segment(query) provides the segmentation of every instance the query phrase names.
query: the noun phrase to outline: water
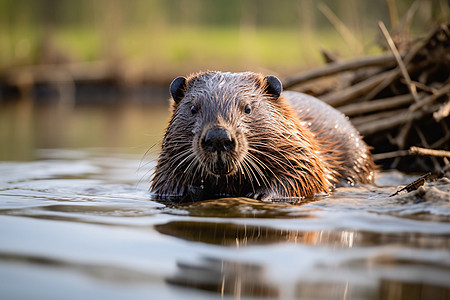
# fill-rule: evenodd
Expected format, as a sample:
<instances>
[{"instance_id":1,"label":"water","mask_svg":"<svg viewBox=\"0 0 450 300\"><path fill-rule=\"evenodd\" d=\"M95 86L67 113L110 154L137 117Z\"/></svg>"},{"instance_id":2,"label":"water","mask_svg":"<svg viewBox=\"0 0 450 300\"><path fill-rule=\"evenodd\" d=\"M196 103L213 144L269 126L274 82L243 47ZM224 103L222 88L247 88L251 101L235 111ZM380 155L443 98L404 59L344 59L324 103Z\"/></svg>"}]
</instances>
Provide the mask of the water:
<instances>
[{"instance_id":1,"label":"water","mask_svg":"<svg viewBox=\"0 0 450 300\"><path fill-rule=\"evenodd\" d=\"M410 182L415 177L393 172L379 174L375 185L339 189L330 196L299 205L268 203L242 198L221 199L180 205L167 205L152 200L148 190L148 173L154 165L154 150L144 157L146 147L136 140L128 141L123 133L116 133L116 147L99 148L104 141L81 141L71 138L70 142L84 147L56 147L69 144L56 138L65 136L62 128L55 128L50 139L44 133L22 134L31 146L17 152L4 149L0 169L0 299L304 299L450 299L450 201L437 190L432 198L404 195L388 198L400 185ZM137 130L156 117L149 111L144 114L138 110L129 109L127 115L136 125L132 130ZM81 124L89 120L92 109L76 109L70 116L66 129L76 122ZM112 123L105 113L98 123L86 128L78 137ZM143 137L157 141L159 135L143 133ZM8 147L19 149L18 142L12 141ZM26 136L35 137L41 134L34 144ZM21 132L27 132L37 125L33 123ZM33 109L30 116L41 115ZM129 143L135 147L123 147Z\"/></svg>"}]
</instances>

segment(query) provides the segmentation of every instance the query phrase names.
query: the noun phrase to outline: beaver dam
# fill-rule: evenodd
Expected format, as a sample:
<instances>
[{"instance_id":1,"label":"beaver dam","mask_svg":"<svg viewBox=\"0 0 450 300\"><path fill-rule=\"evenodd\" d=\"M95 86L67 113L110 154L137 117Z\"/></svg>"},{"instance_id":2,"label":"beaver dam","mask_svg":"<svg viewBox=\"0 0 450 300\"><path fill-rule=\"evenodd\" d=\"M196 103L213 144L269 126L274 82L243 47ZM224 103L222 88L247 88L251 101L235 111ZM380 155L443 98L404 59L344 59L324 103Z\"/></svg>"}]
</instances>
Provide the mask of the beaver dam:
<instances>
[{"instance_id":1,"label":"beaver dam","mask_svg":"<svg viewBox=\"0 0 450 300\"><path fill-rule=\"evenodd\" d=\"M263 202L247 198L226 198L174 205L153 201L149 192L149 175L155 167L158 153L153 147L143 158L143 153L161 139L169 114L167 108L144 104L128 95L113 100L121 105L53 105L44 101L37 105L24 99L0 104L0 299L380 299L450 299L450 175L448 171L449 126L448 122L449 66L449 28L443 24L425 38L406 44L395 43L390 54L349 61L333 61L321 68L284 79L285 87L315 94L347 113L372 147L377 163L388 169L377 172L374 183L338 188L330 195L295 204ZM149 89L148 94L158 102L167 101L168 94ZM99 97L98 90L93 90L85 99L95 102ZM334 84L315 84L324 76L332 78ZM73 86L65 85L63 91L70 92ZM324 88L312 90L310 83Z\"/></svg>"},{"instance_id":2,"label":"beaver dam","mask_svg":"<svg viewBox=\"0 0 450 300\"><path fill-rule=\"evenodd\" d=\"M450 146L450 120L449 116L450 109L450 32L448 23L440 25L426 37L414 41L400 41L397 45L381 23L389 54L362 58L346 62L333 61L321 68L287 78L283 84L287 88L312 92L321 99L350 117L352 122L365 138L366 142L373 147L374 160L385 168L397 168L411 172L428 171L440 172L448 164L449 152L431 150L448 150ZM321 90L310 90L310 83L328 76L334 76L336 80L334 84Z\"/></svg>"}]
</instances>

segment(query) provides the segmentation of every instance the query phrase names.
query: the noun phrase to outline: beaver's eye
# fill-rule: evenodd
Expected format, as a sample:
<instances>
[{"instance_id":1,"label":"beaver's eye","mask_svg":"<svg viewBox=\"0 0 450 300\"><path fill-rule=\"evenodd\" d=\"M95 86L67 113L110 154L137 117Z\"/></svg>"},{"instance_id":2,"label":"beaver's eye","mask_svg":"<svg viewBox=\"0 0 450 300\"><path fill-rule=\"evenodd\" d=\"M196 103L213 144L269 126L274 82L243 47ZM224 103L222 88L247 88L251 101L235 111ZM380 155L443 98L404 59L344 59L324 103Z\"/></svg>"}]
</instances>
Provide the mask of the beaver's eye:
<instances>
[{"instance_id":1,"label":"beaver's eye","mask_svg":"<svg viewBox=\"0 0 450 300\"><path fill-rule=\"evenodd\" d=\"M252 110L251 106L248 104L247 104L244 109L244 110L246 114L250 114Z\"/></svg>"},{"instance_id":2,"label":"beaver's eye","mask_svg":"<svg viewBox=\"0 0 450 300\"><path fill-rule=\"evenodd\" d=\"M190 109L192 114L193 114L193 115L197 113L198 111L196 106L192 105Z\"/></svg>"}]
</instances>

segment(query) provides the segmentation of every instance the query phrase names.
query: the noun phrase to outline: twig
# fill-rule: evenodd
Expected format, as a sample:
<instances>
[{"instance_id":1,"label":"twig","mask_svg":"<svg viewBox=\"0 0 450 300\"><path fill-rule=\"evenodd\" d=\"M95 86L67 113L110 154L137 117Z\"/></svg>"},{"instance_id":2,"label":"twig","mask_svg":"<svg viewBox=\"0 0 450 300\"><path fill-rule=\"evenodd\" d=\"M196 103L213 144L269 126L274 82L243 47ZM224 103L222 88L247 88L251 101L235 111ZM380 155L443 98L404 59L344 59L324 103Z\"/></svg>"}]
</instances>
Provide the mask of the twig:
<instances>
[{"instance_id":1,"label":"twig","mask_svg":"<svg viewBox=\"0 0 450 300\"><path fill-rule=\"evenodd\" d=\"M414 147L410 147L409 152L412 154L417 155L428 156L441 157L445 157L450 158L450 151L442 150L429 149L413 146Z\"/></svg>"},{"instance_id":2,"label":"twig","mask_svg":"<svg viewBox=\"0 0 450 300\"><path fill-rule=\"evenodd\" d=\"M373 154L372 157L373 160L376 161L404 156L417 155L425 156L442 157L450 158L450 151L430 149L413 146L406 150L400 150L389 152Z\"/></svg>"},{"instance_id":3,"label":"twig","mask_svg":"<svg viewBox=\"0 0 450 300\"><path fill-rule=\"evenodd\" d=\"M429 43L435 36L439 32L447 30L446 25L439 25L424 39L415 45L414 45L412 49L407 52L404 56L404 64L410 68L408 65L416 56L421 51L423 50L425 46L429 44ZM391 78L387 78L375 88L365 96L362 100L365 101L373 99L374 97L392 83L397 77L393 77ZM428 65L428 61L422 61L424 62L419 62L415 64L415 68L412 70L408 70L410 73L416 69L420 69ZM400 72L396 74L396 75L400 75Z\"/></svg>"},{"instance_id":4,"label":"twig","mask_svg":"<svg viewBox=\"0 0 450 300\"><path fill-rule=\"evenodd\" d=\"M401 71L397 68L392 71L397 71L390 76L386 76L386 79L383 81L377 86L367 94L363 97L362 101L366 101L371 100L388 86L394 83L395 80L401 75ZM429 62L425 61L422 61L424 62L414 63L416 64L407 65L407 68L409 72L413 72L418 69L422 69L422 68L427 66ZM407 57L414 57L412 56L410 51L405 59L405 63L407 61Z\"/></svg>"},{"instance_id":5,"label":"twig","mask_svg":"<svg viewBox=\"0 0 450 300\"><path fill-rule=\"evenodd\" d=\"M358 97L362 97L361 101L365 101L370 100L373 98L386 87L391 84L401 75L401 71L397 68L392 70L386 71L379 74L373 76L348 88L338 91L331 93L321 97L321 99L331 105L336 107L347 103L353 100ZM412 72L423 67L428 62L424 62L415 64L408 65L408 71Z\"/></svg>"},{"instance_id":6,"label":"twig","mask_svg":"<svg viewBox=\"0 0 450 300\"><path fill-rule=\"evenodd\" d=\"M426 180L431 174L431 172L428 173L420 177L411 183L402 188L398 190L393 194L390 195L389 198L398 194L402 191L407 190L405 191L410 192L417 189L424 184Z\"/></svg>"},{"instance_id":7,"label":"twig","mask_svg":"<svg viewBox=\"0 0 450 300\"><path fill-rule=\"evenodd\" d=\"M400 115L404 115L406 111L406 109L396 109L398 110L384 111L380 112L371 114L369 115L357 117L351 119L351 122L357 127L361 125L368 124L372 122L388 118Z\"/></svg>"},{"instance_id":8,"label":"twig","mask_svg":"<svg viewBox=\"0 0 450 300\"><path fill-rule=\"evenodd\" d=\"M430 87L426 85L419 81L413 81L413 82L417 89L430 93L432 93L436 92L436 88L434 87ZM404 84L407 82L404 79L400 81ZM420 98L420 95L419 96Z\"/></svg>"},{"instance_id":9,"label":"twig","mask_svg":"<svg viewBox=\"0 0 450 300\"><path fill-rule=\"evenodd\" d=\"M378 161L388 159L394 158L398 157L409 156L410 154L409 150L399 150L395 151L382 153L373 154L372 157L372 158L374 161Z\"/></svg>"},{"instance_id":10,"label":"twig","mask_svg":"<svg viewBox=\"0 0 450 300\"><path fill-rule=\"evenodd\" d=\"M393 40L392 39L387 29L382 21L379 21L378 24L388 44L390 49L394 56L405 80L406 80L408 87L416 102L419 102L419 98L417 92L416 87L411 80L411 79L404 63L403 62L399 52L398 51Z\"/></svg>"},{"instance_id":11,"label":"twig","mask_svg":"<svg viewBox=\"0 0 450 300\"><path fill-rule=\"evenodd\" d=\"M412 112L413 112L426 105L429 104L433 103L434 101L438 99L442 96L448 93L450 93L450 84L447 85L437 91L433 94L425 98L424 98L417 103L414 104L409 107L409 111Z\"/></svg>"},{"instance_id":12,"label":"twig","mask_svg":"<svg viewBox=\"0 0 450 300\"><path fill-rule=\"evenodd\" d=\"M400 70L396 69L394 69L392 74L391 74L385 78L382 82L368 93L362 98L362 101L368 101L373 99L382 91L387 87L393 83L401 74Z\"/></svg>"},{"instance_id":13,"label":"twig","mask_svg":"<svg viewBox=\"0 0 450 300\"><path fill-rule=\"evenodd\" d=\"M387 77L394 78L398 75L399 71L396 69L381 73L370 78L355 85L340 91L323 96L321 99L332 106L336 107L347 103L356 98L361 96L370 91L379 85Z\"/></svg>"},{"instance_id":14,"label":"twig","mask_svg":"<svg viewBox=\"0 0 450 300\"><path fill-rule=\"evenodd\" d=\"M421 111L417 111L406 115L404 114L397 114L394 116L375 121L367 124L356 125L357 129L359 130L361 134L367 136L388 129L392 128L410 121L412 121L420 119L427 114L427 112Z\"/></svg>"},{"instance_id":15,"label":"twig","mask_svg":"<svg viewBox=\"0 0 450 300\"><path fill-rule=\"evenodd\" d=\"M349 71L362 68L377 66L394 66L395 62L395 58L390 54L384 55L365 57L343 62L337 62L331 63L308 72L298 74L290 77L284 80L283 85L286 89L298 84L302 83L327 76L331 76L339 73L345 71Z\"/></svg>"},{"instance_id":16,"label":"twig","mask_svg":"<svg viewBox=\"0 0 450 300\"><path fill-rule=\"evenodd\" d=\"M347 116L351 116L359 114L370 113L377 111L392 109L401 106L412 103L413 98L411 94L405 94L401 95L367 102L355 103L339 107L338 109Z\"/></svg>"}]
</instances>

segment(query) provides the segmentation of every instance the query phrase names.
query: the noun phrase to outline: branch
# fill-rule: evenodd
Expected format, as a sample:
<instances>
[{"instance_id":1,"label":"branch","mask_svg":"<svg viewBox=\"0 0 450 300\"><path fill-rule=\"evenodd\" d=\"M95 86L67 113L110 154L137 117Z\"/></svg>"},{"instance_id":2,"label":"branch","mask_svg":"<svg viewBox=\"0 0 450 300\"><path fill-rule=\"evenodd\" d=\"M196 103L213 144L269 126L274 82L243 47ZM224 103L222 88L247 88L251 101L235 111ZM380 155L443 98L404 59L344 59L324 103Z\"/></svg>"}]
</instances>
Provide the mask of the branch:
<instances>
[{"instance_id":1,"label":"branch","mask_svg":"<svg viewBox=\"0 0 450 300\"><path fill-rule=\"evenodd\" d=\"M337 92L325 95L320 99L334 107L336 107L345 104L358 97L362 96L378 86L382 82L385 80L390 79L391 81L398 77L400 71L396 69L388 71L376 75L370 78L355 85Z\"/></svg>"},{"instance_id":2,"label":"branch","mask_svg":"<svg viewBox=\"0 0 450 300\"><path fill-rule=\"evenodd\" d=\"M406 80L408 87L416 102L419 102L419 98L417 94L417 90L415 85L412 82L408 72L404 63L403 62L399 52L398 51L393 40L392 39L387 29L382 21L378 21L380 22L378 24L387 42L389 47L395 58L404 78Z\"/></svg>"},{"instance_id":3,"label":"branch","mask_svg":"<svg viewBox=\"0 0 450 300\"><path fill-rule=\"evenodd\" d=\"M448 93L450 93L450 84L447 85L437 91L433 94L429 96L410 106L409 109L410 112L413 112L426 105L429 104L433 103L436 100L442 96Z\"/></svg>"},{"instance_id":4,"label":"branch","mask_svg":"<svg viewBox=\"0 0 450 300\"><path fill-rule=\"evenodd\" d=\"M414 147L410 147L409 152L412 154L417 155L428 156L441 157L445 157L450 158L450 151L442 150L438 150L422 148L413 146Z\"/></svg>"},{"instance_id":5,"label":"branch","mask_svg":"<svg viewBox=\"0 0 450 300\"><path fill-rule=\"evenodd\" d=\"M367 136L384 130L389 129L408 122L420 119L425 116L428 112L420 111L415 112L406 114L404 113L394 115L394 116L367 123L359 125L355 125L361 134Z\"/></svg>"},{"instance_id":6,"label":"branch","mask_svg":"<svg viewBox=\"0 0 450 300\"><path fill-rule=\"evenodd\" d=\"M372 157L373 161L377 161L394 158L406 156L409 156L410 154L411 153L407 150L399 150L397 151L382 153L373 154Z\"/></svg>"},{"instance_id":7,"label":"branch","mask_svg":"<svg viewBox=\"0 0 450 300\"><path fill-rule=\"evenodd\" d=\"M411 183L402 188L398 190L393 194L390 195L389 198L398 194L402 191L406 190L408 192L412 192L410 191L416 190L425 183L426 179L431 175L431 172L428 173L420 177Z\"/></svg>"},{"instance_id":8,"label":"branch","mask_svg":"<svg viewBox=\"0 0 450 300\"><path fill-rule=\"evenodd\" d=\"M323 77L327 76L331 76L339 73L344 71L348 71L362 68L366 68L376 66L382 66L391 67L395 65L395 58L390 54L375 56L365 57L343 62L334 62L305 73L305 72L286 78L283 83L284 88L289 88L298 84L302 83Z\"/></svg>"},{"instance_id":9,"label":"branch","mask_svg":"<svg viewBox=\"0 0 450 300\"><path fill-rule=\"evenodd\" d=\"M387 110L399 107L408 104L412 102L413 98L411 94L402 95L376 100L371 101L351 104L339 107L338 110L348 116L351 116L359 114L370 113L377 111Z\"/></svg>"}]
</instances>

